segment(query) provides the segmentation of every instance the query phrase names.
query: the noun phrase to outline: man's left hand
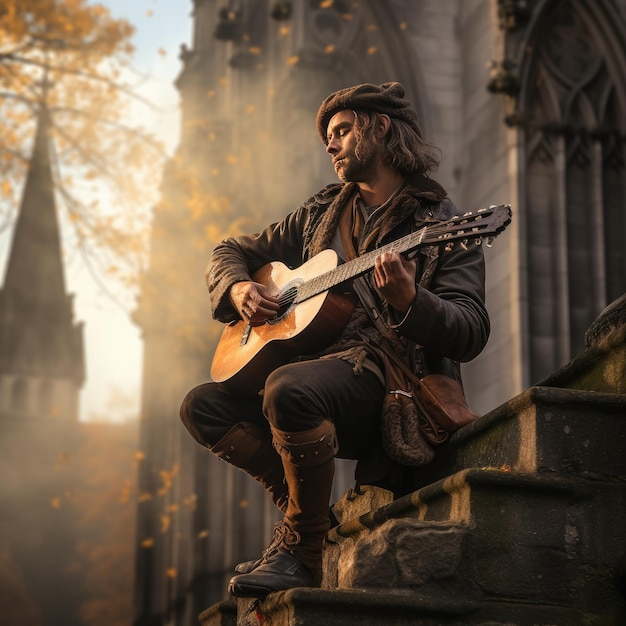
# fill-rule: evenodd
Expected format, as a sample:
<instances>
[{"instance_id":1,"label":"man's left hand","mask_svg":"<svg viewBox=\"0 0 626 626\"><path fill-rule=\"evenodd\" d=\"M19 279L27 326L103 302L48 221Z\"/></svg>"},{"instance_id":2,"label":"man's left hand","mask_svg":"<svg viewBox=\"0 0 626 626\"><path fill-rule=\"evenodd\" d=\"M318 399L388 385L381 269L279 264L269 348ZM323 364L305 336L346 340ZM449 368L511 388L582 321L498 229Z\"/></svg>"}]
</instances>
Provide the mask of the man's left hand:
<instances>
[{"instance_id":1,"label":"man's left hand","mask_svg":"<svg viewBox=\"0 0 626 626\"><path fill-rule=\"evenodd\" d=\"M412 304L416 294L415 280L416 276L416 262L403 258L396 250L379 254L375 259L374 274L375 284L389 305L403 315L407 312Z\"/></svg>"}]
</instances>

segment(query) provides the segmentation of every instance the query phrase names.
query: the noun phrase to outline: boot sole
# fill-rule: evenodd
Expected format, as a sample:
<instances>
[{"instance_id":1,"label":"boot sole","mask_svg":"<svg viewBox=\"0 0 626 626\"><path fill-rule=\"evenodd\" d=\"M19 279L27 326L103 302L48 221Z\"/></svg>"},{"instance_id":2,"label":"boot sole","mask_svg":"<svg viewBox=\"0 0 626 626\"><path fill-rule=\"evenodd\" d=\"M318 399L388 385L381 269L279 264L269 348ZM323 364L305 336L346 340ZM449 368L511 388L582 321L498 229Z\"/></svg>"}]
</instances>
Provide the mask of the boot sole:
<instances>
[{"instance_id":1,"label":"boot sole","mask_svg":"<svg viewBox=\"0 0 626 626\"><path fill-rule=\"evenodd\" d=\"M275 590L262 586L250 584L230 583L228 589L229 594L234 597L247 598L264 598Z\"/></svg>"}]
</instances>

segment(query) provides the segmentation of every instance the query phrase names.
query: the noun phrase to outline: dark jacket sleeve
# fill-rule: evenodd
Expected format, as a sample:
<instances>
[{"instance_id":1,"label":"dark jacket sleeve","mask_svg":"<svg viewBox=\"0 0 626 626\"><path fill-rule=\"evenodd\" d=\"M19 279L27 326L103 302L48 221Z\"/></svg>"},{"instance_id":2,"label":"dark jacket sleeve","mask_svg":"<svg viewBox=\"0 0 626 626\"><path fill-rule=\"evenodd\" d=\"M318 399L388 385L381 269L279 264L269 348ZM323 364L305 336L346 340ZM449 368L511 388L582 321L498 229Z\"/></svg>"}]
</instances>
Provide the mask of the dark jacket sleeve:
<instances>
[{"instance_id":1,"label":"dark jacket sleeve","mask_svg":"<svg viewBox=\"0 0 626 626\"><path fill-rule=\"evenodd\" d=\"M399 333L415 342L434 354L462 362L468 361L476 357L486 345L490 330L490 321L485 305L485 267L482 247L471 244L466 251L457 245L451 252L445 252L438 258L438 265L428 289L418 286L416 296L410 309L405 317L395 328Z\"/></svg>"},{"instance_id":2,"label":"dark jacket sleeve","mask_svg":"<svg viewBox=\"0 0 626 626\"><path fill-rule=\"evenodd\" d=\"M394 326L396 331L424 348L435 360L444 359L466 363L479 355L487 343L490 331L489 317L485 304L485 264L483 246L470 241L465 249L458 243L448 252L440 245L433 272L426 282L426 287L417 285L415 298L406 316ZM446 199L431 212L435 220L444 221L460 213L450 199Z\"/></svg>"},{"instance_id":3,"label":"dark jacket sleeve","mask_svg":"<svg viewBox=\"0 0 626 626\"><path fill-rule=\"evenodd\" d=\"M225 323L238 319L238 314L230 302L229 291L233 284L249 280L256 271L268 263L278 260L290 267L298 267L302 262L302 247L303 233L308 213L305 207L300 207L282 220L269 226L257 234L227 238L216 246L211 256L206 272L206 281L210 296L212 316L216 319Z\"/></svg>"}]
</instances>

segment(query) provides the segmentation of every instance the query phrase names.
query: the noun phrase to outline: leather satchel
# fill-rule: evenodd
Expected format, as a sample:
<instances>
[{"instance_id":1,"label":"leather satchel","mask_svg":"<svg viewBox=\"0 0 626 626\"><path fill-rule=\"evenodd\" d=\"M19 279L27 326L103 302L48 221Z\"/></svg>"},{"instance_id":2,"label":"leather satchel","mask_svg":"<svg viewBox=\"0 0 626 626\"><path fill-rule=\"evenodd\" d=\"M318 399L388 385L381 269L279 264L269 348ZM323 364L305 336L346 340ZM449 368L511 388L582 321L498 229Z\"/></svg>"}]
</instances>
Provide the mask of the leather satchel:
<instances>
[{"instance_id":1,"label":"leather satchel","mask_svg":"<svg viewBox=\"0 0 626 626\"><path fill-rule=\"evenodd\" d=\"M460 383L456 380L442 374L429 374L421 379L415 378L414 384L416 392L425 411L431 415L440 427L448 433L452 433L477 419L480 415L469 408Z\"/></svg>"},{"instance_id":2,"label":"leather satchel","mask_svg":"<svg viewBox=\"0 0 626 626\"><path fill-rule=\"evenodd\" d=\"M419 379L391 346L384 344L380 347L380 354L385 367L385 374L387 382L387 392L383 402L383 409L381 419L381 433L385 452L391 459L403 465L414 466L424 465L432 461L436 453L433 447L445 443L453 432L477 419L479 415L471 410L467 404L460 382L441 374L431 374Z\"/></svg>"}]
</instances>

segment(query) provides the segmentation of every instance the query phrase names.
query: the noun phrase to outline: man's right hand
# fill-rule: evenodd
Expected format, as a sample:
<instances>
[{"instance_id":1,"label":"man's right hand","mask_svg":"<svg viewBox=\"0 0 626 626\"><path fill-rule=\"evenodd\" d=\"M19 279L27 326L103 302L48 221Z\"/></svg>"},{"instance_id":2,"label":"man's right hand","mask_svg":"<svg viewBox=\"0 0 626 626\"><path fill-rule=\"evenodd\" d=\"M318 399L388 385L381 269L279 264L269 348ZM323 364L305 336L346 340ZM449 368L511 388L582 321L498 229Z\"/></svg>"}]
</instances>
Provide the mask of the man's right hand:
<instances>
[{"instance_id":1,"label":"man's right hand","mask_svg":"<svg viewBox=\"0 0 626 626\"><path fill-rule=\"evenodd\" d=\"M279 294L271 292L269 288L262 284L251 281L243 281L234 284L231 288L229 293L230 301L243 319L251 324L260 324L266 321L274 318L279 310Z\"/></svg>"}]
</instances>

